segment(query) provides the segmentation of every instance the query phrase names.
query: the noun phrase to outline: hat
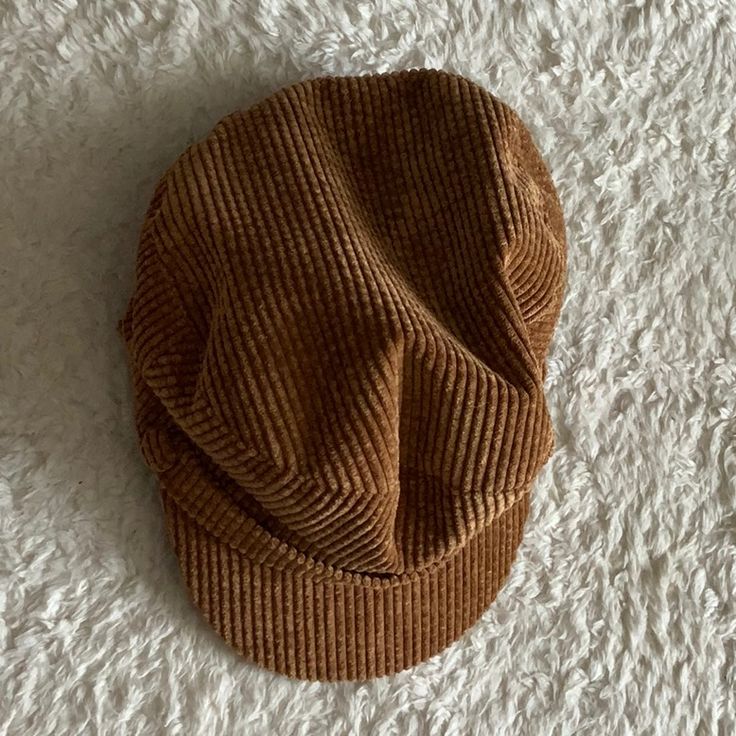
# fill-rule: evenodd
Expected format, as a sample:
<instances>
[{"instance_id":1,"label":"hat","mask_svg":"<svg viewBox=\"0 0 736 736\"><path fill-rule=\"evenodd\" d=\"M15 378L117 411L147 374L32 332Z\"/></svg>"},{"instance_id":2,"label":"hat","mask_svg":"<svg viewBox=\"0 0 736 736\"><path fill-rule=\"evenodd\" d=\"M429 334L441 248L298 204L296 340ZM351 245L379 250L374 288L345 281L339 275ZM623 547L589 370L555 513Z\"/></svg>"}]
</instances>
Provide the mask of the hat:
<instances>
[{"instance_id":1,"label":"hat","mask_svg":"<svg viewBox=\"0 0 736 736\"><path fill-rule=\"evenodd\" d=\"M525 127L511 108L463 77L437 71L414 70L373 76L313 79L281 90L251 108L225 117L206 138L183 153L159 182L141 231L134 294L120 323L133 376L136 427L145 461L157 476L168 532L191 596L212 626L235 649L263 666L290 676L318 680L366 679L400 671L444 649L474 623L493 600L510 570L528 512L531 483L553 449L553 434L543 391L544 360L561 304L566 258L564 225L553 183Z\"/></svg>"}]
</instances>

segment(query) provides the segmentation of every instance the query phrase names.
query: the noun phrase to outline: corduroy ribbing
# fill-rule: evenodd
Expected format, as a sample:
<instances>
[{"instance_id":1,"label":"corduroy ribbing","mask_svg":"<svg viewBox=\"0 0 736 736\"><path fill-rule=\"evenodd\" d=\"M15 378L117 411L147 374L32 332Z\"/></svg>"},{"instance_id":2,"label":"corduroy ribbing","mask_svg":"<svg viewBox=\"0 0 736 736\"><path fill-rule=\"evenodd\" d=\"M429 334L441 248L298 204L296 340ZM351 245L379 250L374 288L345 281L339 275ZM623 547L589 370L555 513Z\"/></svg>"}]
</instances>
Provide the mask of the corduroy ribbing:
<instances>
[{"instance_id":1,"label":"corduroy ribbing","mask_svg":"<svg viewBox=\"0 0 736 736\"><path fill-rule=\"evenodd\" d=\"M120 325L131 359L137 428L145 460L158 476L169 532L191 595L212 625L234 648L268 668L307 679L362 679L395 672L439 652L471 625L492 601L510 568L528 510L531 483L552 450L552 430L543 391L544 361L562 300L566 254L563 219L552 181L524 125L511 109L470 81L442 72L422 70L355 78L323 78L288 87L247 110L230 115L176 161L157 186L141 234L134 294Z\"/></svg>"},{"instance_id":2,"label":"corduroy ribbing","mask_svg":"<svg viewBox=\"0 0 736 736\"><path fill-rule=\"evenodd\" d=\"M198 525L164 490L163 501L169 534L184 577L194 600L214 629L235 649L262 666L296 678L323 680L361 680L386 675L412 666L450 645L479 617L495 597L507 575L519 544L529 505L528 493L444 560L420 571L388 578L345 574L296 557L288 557L275 564L259 563Z\"/></svg>"}]
</instances>

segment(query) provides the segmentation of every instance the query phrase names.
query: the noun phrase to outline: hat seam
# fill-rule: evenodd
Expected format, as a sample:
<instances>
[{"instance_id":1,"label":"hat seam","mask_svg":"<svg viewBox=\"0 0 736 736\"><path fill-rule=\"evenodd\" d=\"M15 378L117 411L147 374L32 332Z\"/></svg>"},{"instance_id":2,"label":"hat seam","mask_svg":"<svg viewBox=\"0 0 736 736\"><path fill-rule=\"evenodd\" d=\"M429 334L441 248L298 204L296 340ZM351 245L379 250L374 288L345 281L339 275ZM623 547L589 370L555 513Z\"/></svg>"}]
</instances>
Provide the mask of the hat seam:
<instances>
[{"instance_id":1,"label":"hat seam","mask_svg":"<svg viewBox=\"0 0 736 736\"><path fill-rule=\"evenodd\" d=\"M314 582L348 585L366 588L378 588L399 587L431 575L445 566L476 538L514 509L527 497L531 495L532 483L527 483L508 505L498 514L486 519L460 544L428 565L400 573L363 573L337 568L305 555L292 546L271 535L251 518L247 517L259 530L261 534L269 535L271 541L276 542L276 546L260 560L253 556L226 536L218 535L206 524L201 521L184 505L161 484L160 492L165 499L176 505L198 529L253 563L300 576L310 576ZM274 560L270 559L274 553L283 550L287 552Z\"/></svg>"}]
</instances>

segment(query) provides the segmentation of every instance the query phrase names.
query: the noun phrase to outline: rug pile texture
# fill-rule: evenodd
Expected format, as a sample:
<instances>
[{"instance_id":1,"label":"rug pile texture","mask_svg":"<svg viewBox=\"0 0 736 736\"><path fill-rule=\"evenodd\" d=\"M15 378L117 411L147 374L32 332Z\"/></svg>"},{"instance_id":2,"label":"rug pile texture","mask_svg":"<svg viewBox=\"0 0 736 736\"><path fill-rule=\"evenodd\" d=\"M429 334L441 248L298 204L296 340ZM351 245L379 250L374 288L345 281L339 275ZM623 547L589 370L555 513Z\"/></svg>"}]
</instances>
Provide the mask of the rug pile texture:
<instances>
[{"instance_id":1,"label":"rug pile texture","mask_svg":"<svg viewBox=\"0 0 736 736\"><path fill-rule=\"evenodd\" d=\"M373 735L564 734L734 734L736 726L736 13L728 0L660 2L484 2L275 0L271 2L34 0L0 3L0 728L2 736L117 734ZM525 120L548 164L562 199L569 236L568 291L548 364L547 387L558 449L535 485L531 517L508 584L481 620L455 645L415 669L369 683L318 684L290 681L246 663L222 643L191 604L164 534L156 488L135 444L126 356L115 328L132 288L138 231L156 181L181 150L207 133L220 117L290 83L325 74L359 74L420 66L442 68L468 76L513 106Z\"/></svg>"}]
</instances>

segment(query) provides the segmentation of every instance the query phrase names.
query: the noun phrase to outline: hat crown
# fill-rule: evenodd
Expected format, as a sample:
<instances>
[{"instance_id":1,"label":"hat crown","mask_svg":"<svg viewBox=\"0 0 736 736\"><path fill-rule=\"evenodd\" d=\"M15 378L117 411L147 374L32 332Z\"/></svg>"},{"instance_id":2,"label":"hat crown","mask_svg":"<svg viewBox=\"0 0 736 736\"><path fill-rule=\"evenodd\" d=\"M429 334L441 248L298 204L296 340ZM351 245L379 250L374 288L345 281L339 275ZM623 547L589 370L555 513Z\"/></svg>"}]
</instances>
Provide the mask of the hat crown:
<instances>
[{"instance_id":1,"label":"hat crown","mask_svg":"<svg viewBox=\"0 0 736 736\"><path fill-rule=\"evenodd\" d=\"M508 107L469 81L440 72L424 71L356 78L324 78L286 88L249 110L226 117L209 136L178 159L158 186L141 237L136 291L123 323L136 374L137 423L146 459L165 482L172 467L181 462L197 479L180 503L206 517L207 499L225 493L263 533L328 566L363 573L398 573L426 567L452 550L523 494L551 450L551 431L542 388L544 358L560 306L565 270L564 225L552 182L524 126Z\"/></svg>"}]
</instances>

